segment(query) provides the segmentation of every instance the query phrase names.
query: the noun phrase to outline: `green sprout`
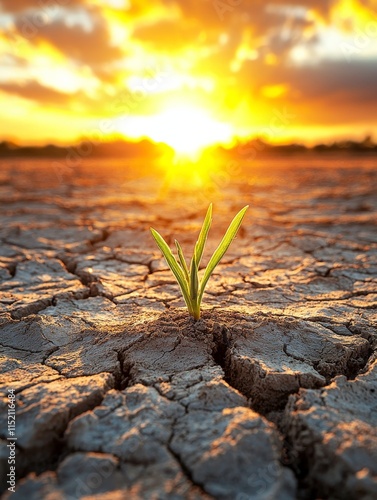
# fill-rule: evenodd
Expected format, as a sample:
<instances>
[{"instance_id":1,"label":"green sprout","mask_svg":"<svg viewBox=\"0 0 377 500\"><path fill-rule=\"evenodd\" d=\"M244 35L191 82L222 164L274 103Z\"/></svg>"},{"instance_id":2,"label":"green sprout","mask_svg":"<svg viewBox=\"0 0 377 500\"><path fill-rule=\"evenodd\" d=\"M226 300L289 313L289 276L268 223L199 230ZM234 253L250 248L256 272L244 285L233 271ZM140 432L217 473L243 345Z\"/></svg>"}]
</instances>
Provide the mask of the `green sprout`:
<instances>
[{"instance_id":1,"label":"green sprout","mask_svg":"<svg viewBox=\"0 0 377 500\"><path fill-rule=\"evenodd\" d=\"M197 321L200 317L200 308L205 288L210 277L216 267L228 249L231 243L235 237L240 227L248 206L245 206L234 218L230 224L223 238L208 263L201 280L199 280L199 269L205 245L212 220L212 204L210 204L194 250L194 254L191 260L190 268L188 268L182 249L177 240L175 240L178 256L178 261L174 256L169 246L160 234L151 227L152 234L157 244L164 256L169 267L177 280L190 315Z\"/></svg>"}]
</instances>

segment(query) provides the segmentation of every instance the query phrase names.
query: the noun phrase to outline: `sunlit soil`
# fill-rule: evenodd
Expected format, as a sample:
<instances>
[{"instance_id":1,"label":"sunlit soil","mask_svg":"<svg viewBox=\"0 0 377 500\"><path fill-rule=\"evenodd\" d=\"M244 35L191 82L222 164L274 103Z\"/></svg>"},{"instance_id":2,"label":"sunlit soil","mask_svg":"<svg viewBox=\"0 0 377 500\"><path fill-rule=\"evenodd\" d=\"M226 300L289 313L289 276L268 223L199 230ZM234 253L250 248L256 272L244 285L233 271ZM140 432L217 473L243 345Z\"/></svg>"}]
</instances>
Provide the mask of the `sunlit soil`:
<instances>
[{"instance_id":1,"label":"sunlit soil","mask_svg":"<svg viewBox=\"0 0 377 500\"><path fill-rule=\"evenodd\" d=\"M17 391L18 452L19 498L71 495L80 480L86 496L106 493L115 498L164 498L167 490L179 494L178 498L217 498L221 489L224 498L252 498L262 494L271 499L318 498L373 498L376 482L375 456L377 448L375 398L377 379L376 345L377 165L374 159L315 157L222 162L200 162L181 156L169 164L122 160L84 160L72 166L62 161L2 161L0 167L0 337L4 392L9 385ZM206 264L234 214L245 205L251 205L237 237L211 278L203 298L203 318L195 323L187 314L177 286L148 230L156 226L172 247L178 238L186 254L191 255L208 203L214 203L214 219L202 264ZM110 476L95 484L89 480L93 470L107 470ZM47 474L33 477L35 471Z\"/></svg>"}]
</instances>

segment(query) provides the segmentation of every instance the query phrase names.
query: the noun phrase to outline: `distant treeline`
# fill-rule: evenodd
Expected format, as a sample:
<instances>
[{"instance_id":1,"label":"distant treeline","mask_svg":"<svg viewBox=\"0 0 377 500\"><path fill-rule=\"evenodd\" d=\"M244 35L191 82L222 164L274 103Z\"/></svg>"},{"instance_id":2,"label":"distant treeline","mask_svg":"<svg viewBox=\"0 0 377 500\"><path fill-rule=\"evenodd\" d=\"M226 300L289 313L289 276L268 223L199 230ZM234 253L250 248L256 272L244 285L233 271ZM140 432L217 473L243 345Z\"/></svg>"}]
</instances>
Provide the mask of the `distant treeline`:
<instances>
[{"instance_id":1,"label":"distant treeline","mask_svg":"<svg viewBox=\"0 0 377 500\"><path fill-rule=\"evenodd\" d=\"M18 157L37 158L65 158L68 156L72 158L77 157L83 158L88 157L108 157L155 158L167 153L172 154L172 150L164 144L157 144L147 140L136 142L117 141L96 143L88 140L85 140L74 145L64 147L51 144L43 146L20 146L8 141L0 142L0 158Z\"/></svg>"},{"instance_id":2,"label":"distant treeline","mask_svg":"<svg viewBox=\"0 0 377 500\"><path fill-rule=\"evenodd\" d=\"M20 146L14 143L7 141L0 142L0 158L21 157L34 158L64 158L68 156L90 157L103 157L156 158L165 155L174 155L173 150L165 144L144 140L137 142L129 142L121 140L110 142L94 143L86 140L75 145L64 147L51 144L43 146ZM264 155L277 155L277 156L308 153L324 153L377 154L377 145L369 136L359 142L349 140L317 145L310 147L300 144L272 145L258 138L238 143L232 147L217 146L209 148L208 152L226 157L243 156L249 159L253 154Z\"/></svg>"},{"instance_id":3,"label":"distant treeline","mask_svg":"<svg viewBox=\"0 0 377 500\"><path fill-rule=\"evenodd\" d=\"M272 155L281 156L286 155L314 153L322 154L323 153L371 154L377 154L377 144L373 142L372 138L369 136L360 142L351 140L334 142L327 144L319 144L310 147L299 143L276 145L270 144L258 138L244 142L240 142L235 146L229 149L220 146L215 149L222 155L229 157L244 157L249 159L255 156Z\"/></svg>"}]
</instances>

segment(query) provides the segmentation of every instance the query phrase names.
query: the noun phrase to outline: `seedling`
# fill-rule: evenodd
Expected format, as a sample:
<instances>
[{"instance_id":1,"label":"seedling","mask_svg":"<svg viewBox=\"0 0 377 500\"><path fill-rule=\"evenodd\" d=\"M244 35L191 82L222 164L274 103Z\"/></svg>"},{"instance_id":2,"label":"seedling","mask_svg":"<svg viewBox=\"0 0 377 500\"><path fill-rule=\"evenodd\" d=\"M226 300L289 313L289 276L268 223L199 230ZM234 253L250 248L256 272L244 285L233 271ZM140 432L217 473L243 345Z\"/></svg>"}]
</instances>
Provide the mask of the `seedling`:
<instances>
[{"instance_id":1,"label":"seedling","mask_svg":"<svg viewBox=\"0 0 377 500\"><path fill-rule=\"evenodd\" d=\"M190 315L197 321L200 317L200 308L205 288L210 277L216 267L228 249L231 243L235 237L240 227L248 206L244 207L234 218L228 228L223 238L208 263L201 280L199 280L199 269L205 245L212 220L212 204L210 204L196 244L189 269L181 247L177 240L175 240L178 255L178 259L176 259L167 243L157 231L151 228L152 234L157 244L164 256L169 267L177 280Z\"/></svg>"}]
</instances>

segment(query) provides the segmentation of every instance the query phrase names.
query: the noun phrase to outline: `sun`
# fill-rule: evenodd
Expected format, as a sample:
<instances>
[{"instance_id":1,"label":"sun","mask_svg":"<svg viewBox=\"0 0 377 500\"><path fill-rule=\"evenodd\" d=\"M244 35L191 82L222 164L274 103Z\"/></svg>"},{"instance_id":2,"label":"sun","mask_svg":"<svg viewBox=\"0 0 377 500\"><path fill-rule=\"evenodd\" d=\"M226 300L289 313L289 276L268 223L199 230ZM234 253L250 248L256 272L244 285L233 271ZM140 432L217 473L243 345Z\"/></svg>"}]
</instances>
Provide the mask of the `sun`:
<instances>
[{"instance_id":1,"label":"sun","mask_svg":"<svg viewBox=\"0 0 377 500\"><path fill-rule=\"evenodd\" d=\"M150 132L150 136L153 140L166 143L172 147L178 154L190 156L195 155L204 148L215 143L228 142L232 137L232 128L227 124L216 121L205 110L187 105L180 105L175 107L169 108L164 111L155 117L155 130Z\"/></svg>"},{"instance_id":2,"label":"sun","mask_svg":"<svg viewBox=\"0 0 377 500\"><path fill-rule=\"evenodd\" d=\"M162 142L172 147L178 156L185 156L191 158L197 157L203 149L211 145L219 143L228 143L233 139L234 132L230 124L221 122L212 117L208 111L195 105L185 104L175 104L166 108L158 114L137 119L133 118L129 119L128 123L128 127L122 127L120 131L127 136L140 137L146 137L155 142ZM132 131L130 130L132 121Z\"/></svg>"}]
</instances>

